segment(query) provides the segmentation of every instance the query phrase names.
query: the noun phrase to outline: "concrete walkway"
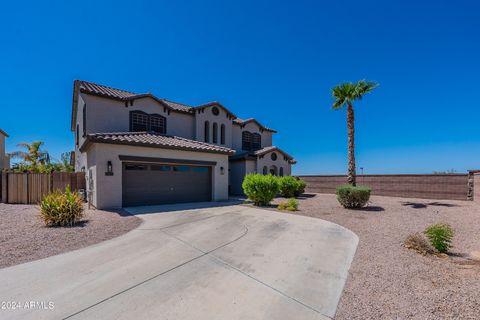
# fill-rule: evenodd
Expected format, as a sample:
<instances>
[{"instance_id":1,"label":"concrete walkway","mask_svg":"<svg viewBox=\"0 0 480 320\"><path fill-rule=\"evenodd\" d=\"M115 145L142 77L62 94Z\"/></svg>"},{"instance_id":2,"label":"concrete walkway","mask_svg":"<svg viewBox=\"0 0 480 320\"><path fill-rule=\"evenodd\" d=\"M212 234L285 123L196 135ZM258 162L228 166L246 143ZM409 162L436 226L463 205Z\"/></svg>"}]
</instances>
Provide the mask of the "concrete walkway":
<instances>
[{"instance_id":1,"label":"concrete walkway","mask_svg":"<svg viewBox=\"0 0 480 320\"><path fill-rule=\"evenodd\" d=\"M134 208L129 210L145 220L140 227L120 237L89 247L52 257L0 270L0 302L16 302L16 310L11 310L12 305L1 305L0 319L222 319L326 319L334 317L336 309L358 241L357 236L345 228L323 220L234 205L196 204Z\"/></svg>"}]
</instances>

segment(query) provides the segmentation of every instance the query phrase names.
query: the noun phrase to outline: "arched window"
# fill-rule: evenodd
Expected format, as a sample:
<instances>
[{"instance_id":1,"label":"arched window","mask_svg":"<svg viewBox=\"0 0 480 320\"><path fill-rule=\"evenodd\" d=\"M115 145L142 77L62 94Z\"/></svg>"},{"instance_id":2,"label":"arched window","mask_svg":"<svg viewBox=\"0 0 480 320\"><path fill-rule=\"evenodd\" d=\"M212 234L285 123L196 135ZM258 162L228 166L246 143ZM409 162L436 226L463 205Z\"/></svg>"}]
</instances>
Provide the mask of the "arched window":
<instances>
[{"instance_id":1,"label":"arched window","mask_svg":"<svg viewBox=\"0 0 480 320\"><path fill-rule=\"evenodd\" d=\"M213 143L218 143L218 127L217 123L213 123L212 132L213 135L212 140Z\"/></svg>"},{"instance_id":2,"label":"arched window","mask_svg":"<svg viewBox=\"0 0 480 320\"><path fill-rule=\"evenodd\" d=\"M225 144L225 125L223 124L221 125L220 134L220 142L221 144Z\"/></svg>"},{"instance_id":3,"label":"arched window","mask_svg":"<svg viewBox=\"0 0 480 320\"><path fill-rule=\"evenodd\" d=\"M270 167L270 174L274 176L276 176L278 174L277 169L277 167L273 165L273 166Z\"/></svg>"},{"instance_id":4,"label":"arched window","mask_svg":"<svg viewBox=\"0 0 480 320\"><path fill-rule=\"evenodd\" d=\"M279 172L279 176L284 176L284 171L283 167L280 167Z\"/></svg>"},{"instance_id":5,"label":"arched window","mask_svg":"<svg viewBox=\"0 0 480 320\"><path fill-rule=\"evenodd\" d=\"M268 170L267 166L264 166L263 169L263 175L267 175L268 174Z\"/></svg>"},{"instance_id":6,"label":"arched window","mask_svg":"<svg viewBox=\"0 0 480 320\"><path fill-rule=\"evenodd\" d=\"M261 149L261 135L258 133L254 133L252 136L252 150L257 150Z\"/></svg>"},{"instance_id":7,"label":"arched window","mask_svg":"<svg viewBox=\"0 0 480 320\"><path fill-rule=\"evenodd\" d=\"M205 121L204 134L204 140L205 142L209 142L210 131L209 122L207 121Z\"/></svg>"},{"instance_id":8,"label":"arched window","mask_svg":"<svg viewBox=\"0 0 480 320\"><path fill-rule=\"evenodd\" d=\"M242 134L242 150L244 150L248 151L252 150L252 134L248 131L243 131Z\"/></svg>"}]
</instances>

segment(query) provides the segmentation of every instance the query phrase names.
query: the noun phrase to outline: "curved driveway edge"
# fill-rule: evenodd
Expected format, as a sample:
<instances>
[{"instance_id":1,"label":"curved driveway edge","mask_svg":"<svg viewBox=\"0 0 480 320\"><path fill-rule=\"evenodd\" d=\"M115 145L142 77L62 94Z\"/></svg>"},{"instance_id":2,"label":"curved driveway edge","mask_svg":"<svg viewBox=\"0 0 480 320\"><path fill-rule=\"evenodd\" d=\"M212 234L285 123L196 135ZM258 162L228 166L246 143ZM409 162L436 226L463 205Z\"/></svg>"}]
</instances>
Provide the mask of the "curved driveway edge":
<instances>
[{"instance_id":1,"label":"curved driveway edge","mask_svg":"<svg viewBox=\"0 0 480 320\"><path fill-rule=\"evenodd\" d=\"M182 210L190 207L183 205L134 208L128 210L145 221L141 226L123 236L86 248L60 255L0 270L0 300L23 302L30 301L53 302L55 308L46 310L19 308L15 310L0 310L0 318L5 319L133 319L314 319L333 318L358 242L358 237L347 229L323 220L235 205Z\"/></svg>"}]
</instances>

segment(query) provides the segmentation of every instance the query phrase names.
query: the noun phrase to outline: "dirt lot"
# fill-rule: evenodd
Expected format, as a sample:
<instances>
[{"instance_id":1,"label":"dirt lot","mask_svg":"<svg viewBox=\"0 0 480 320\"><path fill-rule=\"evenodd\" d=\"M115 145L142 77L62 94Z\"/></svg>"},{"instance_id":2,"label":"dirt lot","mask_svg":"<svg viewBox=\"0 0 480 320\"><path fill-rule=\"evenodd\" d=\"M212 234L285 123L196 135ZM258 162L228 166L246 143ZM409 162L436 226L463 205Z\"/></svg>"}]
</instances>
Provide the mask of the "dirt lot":
<instances>
[{"instance_id":1,"label":"dirt lot","mask_svg":"<svg viewBox=\"0 0 480 320\"><path fill-rule=\"evenodd\" d=\"M122 211L114 212L95 210L88 210L83 220L74 227L45 227L38 217L38 207L31 205L22 205L0 204L0 268L6 267L54 255L88 246L123 234L137 227L142 221L138 218L127 214Z\"/></svg>"},{"instance_id":2,"label":"dirt lot","mask_svg":"<svg viewBox=\"0 0 480 320\"><path fill-rule=\"evenodd\" d=\"M480 228L480 205L465 201L443 201L372 196L369 207L359 210L346 210L340 207L334 195L316 194L301 198L298 214L320 218L345 226L357 234L361 238L342 297L337 310L336 319L480 319ZM409 234L422 231L429 225L438 222L445 222L452 225L456 233L451 256L443 258L432 256L424 256L403 247L403 242Z\"/></svg>"}]
</instances>

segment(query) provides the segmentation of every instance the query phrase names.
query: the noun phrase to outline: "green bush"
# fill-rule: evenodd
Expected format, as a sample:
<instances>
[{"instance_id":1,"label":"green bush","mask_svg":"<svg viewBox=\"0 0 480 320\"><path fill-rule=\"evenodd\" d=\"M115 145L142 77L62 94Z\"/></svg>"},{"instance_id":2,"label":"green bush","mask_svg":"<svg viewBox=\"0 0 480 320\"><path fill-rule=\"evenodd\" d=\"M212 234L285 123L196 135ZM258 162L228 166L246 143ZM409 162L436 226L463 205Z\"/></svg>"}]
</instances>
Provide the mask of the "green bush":
<instances>
[{"instance_id":1,"label":"green bush","mask_svg":"<svg viewBox=\"0 0 480 320\"><path fill-rule=\"evenodd\" d=\"M290 198L288 201L282 202L279 204L277 208L280 210L297 211L298 209L298 200L297 200L294 198Z\"/></svg>"},{"instance_id":2,"label":"green bush","mask_svg":"<svg viewBox=\"0 0 480 320\"><path fill-rule=\"evenodd\" d=\"M65 192L55 191L44 196L40 204L40 216L47 226L71 226L78 222L83 216L84 209L83 207L83 203L78 193L72 192L67 185Z\"/></svg>"},{"instance_id":3,"label":"green bush","mask_svg":"<svg viewBox=\"0 0 480 320\"><path fill-rule=\"evenodd\" d=\"M306 183L298 178L290 176L284 176L282 177L278 177L279 182L280 186L280 193L282 197L288 198L295 197L300 195L305 192Z\"/></svg>"},{"instance_id":4,"label":"green bush","mask_svg":"<svg viewBox=\"0 0 480 320\"><path fill-rule=\"evenodd\" d=\"M247 195L249 199L253 201L255 205L268 205L279 192L280 189L279 186L278 178L272 175L250 174L246 175L242 184L243 191Z\"/></svg>"},{"instance_id":5,"label":"green bush","mask_svg":"<svg viewBox=\"0 0 480 320\"><path fill-rule=\"evenodd\" d=\"M425 229L424 233L430 241L433 247L441 253L447 253L451 246L451 244L454 234L454 232L451 226L447 224L435 224L430 226Z\"/></svg>"},{"instance_id":6,"label":"green bush","mask_svg":"<svg viewBox=\"0 0 480 320\"><path fill-rule=\"evenodd\" d=\"M342 206L346 208L359 208L363 207L368 203L370 196L371 191L369 188L360 186L343 185L338 187L337 187L336 191L337 199Z\"/></svg>"},{"instance_id":7,"label":"green bush","mask_svg":"<svg viewBox=\"0 0 480 320\"><path fill-rule=\"evenodd\" d=\"M278 177L279 184L280 188L280 193L282 197L289 198L294 197L297 190L299 186L298 180L294 177L290 176L284 176L282 177Z\"/></svg>"},{"instance_id":8,"label":"green bush","mask_svg":"<svg viewBox=\"0 0 480 320\"><path fill-rule=\"evenodd\" d=\"M305 191L306 185L305 181L304 181L297 177L296 179L297 181L297 188L294 194L295 197L297 197L304 193Z\"/></svg>"}]
</instances>

